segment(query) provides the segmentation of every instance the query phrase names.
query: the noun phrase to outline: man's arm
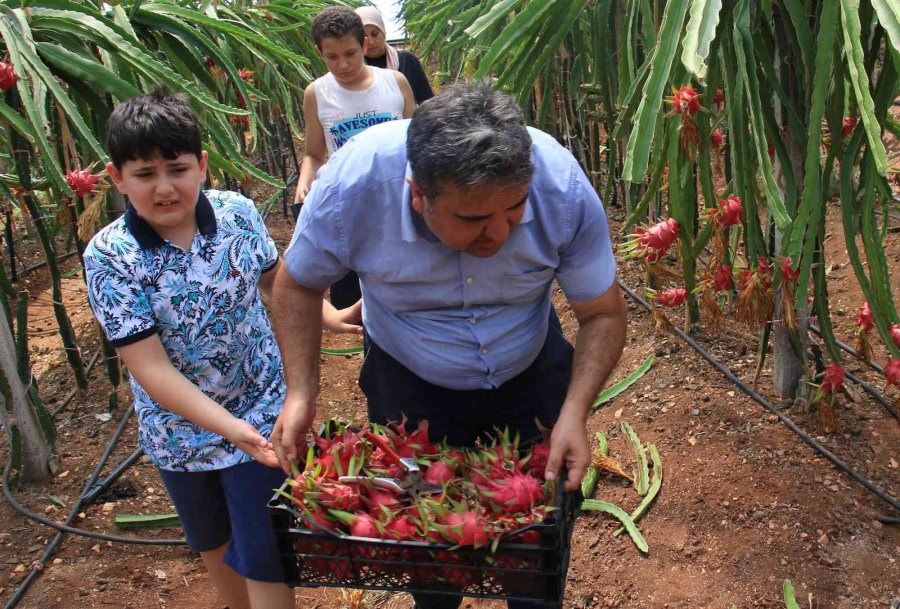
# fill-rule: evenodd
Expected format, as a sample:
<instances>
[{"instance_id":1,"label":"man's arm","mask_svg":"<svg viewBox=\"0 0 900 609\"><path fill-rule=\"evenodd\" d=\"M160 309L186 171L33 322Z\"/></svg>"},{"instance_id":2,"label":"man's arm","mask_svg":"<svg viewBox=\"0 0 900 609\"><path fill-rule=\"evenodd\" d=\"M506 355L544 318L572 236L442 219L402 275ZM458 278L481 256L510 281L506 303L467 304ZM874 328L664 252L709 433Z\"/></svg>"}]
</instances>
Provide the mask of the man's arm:
<instances>
[{"instance_id":1,"label":"man's arm","mask_svg":"<svg viewBox=\"0 0 900 609\"><path fill-rule=\"evenodd\" d=\"M576 340L572 376L568 391L558 419L551 433L551 451L545 475L548 479L555 479L561 466L564 462L568 470L566 490L577 490L591 460L590 445L586 431L586 421L594 400L618 361L624 346L627 325L626 306L616 283L599 298L589 301L569 301L580 325Z\"/></svg>"},{"instance_id":2,"label":"man's arm","mask_svg":"<svg viewBox=\"0 0 900 609\"><path fill-rule=\"evenodd\" d=\"M275 278L272 297L273 322L277 341L282 354L287 391L282 411L277 420L272 435L272 441L278 460L285 471L289 473L291 461L296 462L305 456L306 443L305 435L315 419L319 377L319 356L322 329L323 291L311 289L296 282L285 266L281 266Z\"/></svg>"},{"instance_id":3,"label":"man's arm","mask_svg":"<svg viewBox=\"0 0 900 609\"><path fill-rule=\"evenodd\" d=\"M304 90L303 106L305 125L305 155L301 167L294 199L295 204L302 203L314 180L317 172L327 159L327 147L323 128L318 118L317 111L317 103L313 83Z\"/></svg>"},{"instance_id":4,"label":"man's arm","mask_svg":"<svg viewBox=\"0 0 900 609\"><path fill-rule=\"evenodd\" d=\"M119 355L131 374L152 399L165 408L205 429L222 436L257 461L267 466L276 468L279 464L268 443L251 424L234 416L193 384L172 365L158 335L154 334L137 342L118 348Z\"/></svg>"}]
</instances>

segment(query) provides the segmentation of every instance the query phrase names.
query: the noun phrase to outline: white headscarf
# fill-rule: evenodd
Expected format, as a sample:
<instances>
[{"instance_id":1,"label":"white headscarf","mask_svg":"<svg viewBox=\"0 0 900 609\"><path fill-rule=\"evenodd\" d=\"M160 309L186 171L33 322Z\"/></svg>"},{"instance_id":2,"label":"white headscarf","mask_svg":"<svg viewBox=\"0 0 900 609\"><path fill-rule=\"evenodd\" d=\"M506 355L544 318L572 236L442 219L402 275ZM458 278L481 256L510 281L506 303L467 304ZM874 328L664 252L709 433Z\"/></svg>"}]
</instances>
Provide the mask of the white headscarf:
<instances>
[{"instance_id":1,"label":"white headscarf","mask_svg":"<svg viewBox=\"0 0 900 609\"><path fill-rule=\"evenodd\" d=\"M386 38L386 31L382 15L376 8L369 6L363 6L354 10L360 17L364 26L368 25L372 25L378 28ZM397 51L385 41L386 55L387 56L386 65L387 69L395 70L399 70L399 59Z\"/></svg>"}]
</instances>

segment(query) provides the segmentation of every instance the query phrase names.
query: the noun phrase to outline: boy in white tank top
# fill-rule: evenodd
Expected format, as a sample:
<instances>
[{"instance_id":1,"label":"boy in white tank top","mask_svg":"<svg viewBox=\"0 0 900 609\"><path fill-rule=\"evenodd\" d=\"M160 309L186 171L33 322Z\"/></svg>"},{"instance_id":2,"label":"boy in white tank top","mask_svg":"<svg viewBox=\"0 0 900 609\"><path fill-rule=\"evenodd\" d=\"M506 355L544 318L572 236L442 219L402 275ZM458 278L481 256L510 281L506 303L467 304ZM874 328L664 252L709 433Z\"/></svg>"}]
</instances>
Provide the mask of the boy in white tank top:
<instances>
[{"instance_id":1,"label":"boy in white tank top","mask_svg":"<svg viewBox=\"0 0 900 609\"><path fill-rule=\"evenodd\" d=\"M331 6L318 13L312 22L312 33L316 46L329 72L312 83L304 90L303 108L305 121L305 156L301 167L294 199L295 206L301 205L320 167L352 136L375 124L411 117L416 106L410 84L400 72L366 66L365 59L367 43L361 18L352 10L343 6ZM360 297L358 278L352 273L333 285L330 298L334 307L342 309L358 303Z\"/></svg>"}]
</instances>

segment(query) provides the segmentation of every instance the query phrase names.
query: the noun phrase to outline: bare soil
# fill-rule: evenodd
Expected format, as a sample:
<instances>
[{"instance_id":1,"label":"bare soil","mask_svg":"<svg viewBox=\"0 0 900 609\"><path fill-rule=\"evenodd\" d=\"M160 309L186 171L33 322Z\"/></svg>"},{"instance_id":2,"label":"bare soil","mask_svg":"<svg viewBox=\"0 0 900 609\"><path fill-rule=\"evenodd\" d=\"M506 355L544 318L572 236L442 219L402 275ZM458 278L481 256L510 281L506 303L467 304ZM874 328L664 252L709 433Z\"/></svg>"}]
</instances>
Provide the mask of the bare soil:
<instances>
[{"instance_id":1,"label":"bare soil","mask_svg":"<svg viewBox=\"0 0 900 609\"><path fill-rule=\"evenodd\" d=\"M660 496L639 525L651 549L642 556L627 537L611 536L618 524L605 514L584 513L576 523L565 607L677 608L782 607L782 580L793 580L801 606L841 609L888 606L900 593L900 528L881 525L875 518L890 508L830 465L675 337L656 334L649 314L629 301L629 338L613 381L630 373L652 352L658 357L652 369L628 390L590 416L587 431L609 434L611 454L630 470L632 456L618 429L627 420L645 443L656 443L666 472ZM198 558L185 548L114 544L69 535L19 605L23 609L115 607L137 609L221 607ZM117 419L101 422L110 389L102 359L92 372L90 389L70 402L57 417L64 471L50 482L14 489L19 501L35 511L61 521L76 500L116 427ZM895 496L900 496L900 427L882 407L860 392L856 403L843 400L837 411L838 432L822 434L815 411L804 403L783 402L770 393L770 364L759 382L762 391L798 423L858 471ZM85 529L152 539L179 538L178 528L133 533L116 529L111 522L116 513L170 514L173 510L154 468L144 459L127 471L97 503L86 508L75 524ZM52 316L45 270L23 279L34 298L30 322L36 377L51 408L60 404L73 387ZM24 518L4 503L0 505L0 599L5 603L55 532ZM836 329L846 342L853 342L852 323L862 298L847 259L838 215L829 210L828 258L834 264L828 275ZM364 399L356 383L361 357L322 356L321 415L365 419ZM318 588L297 590L298 608L376 607L409 609L412 605L409 595ZM753 379L756 334L730 326L718 337L699 331L700 342L746 381ZM71 276L64 284L66 303L87 358L96 350L96 333L75 259L63 265ZM626 481L604 475L595 495L632 510L639 499ZM281 249L287 245L294 224L275 209L267 222ZM132 420L109 462L112 467L136 448L136 423ZM555 298L570 340L578 327L560 294ZM630 286L640 285L640 271L630 263L622 263L622 276ZM900 242L889 237L886 251L894 269L900 269ZM503 603L466 598L465 608L496 609ZM351 346L359 338L328 336L326 346ZM852 362L850 368L881 388L884 381ZM894 271L895 293L900 293L900 271ZM128 404L128 389L120 387L121 403Z\"/></svg>"}]
</instances>

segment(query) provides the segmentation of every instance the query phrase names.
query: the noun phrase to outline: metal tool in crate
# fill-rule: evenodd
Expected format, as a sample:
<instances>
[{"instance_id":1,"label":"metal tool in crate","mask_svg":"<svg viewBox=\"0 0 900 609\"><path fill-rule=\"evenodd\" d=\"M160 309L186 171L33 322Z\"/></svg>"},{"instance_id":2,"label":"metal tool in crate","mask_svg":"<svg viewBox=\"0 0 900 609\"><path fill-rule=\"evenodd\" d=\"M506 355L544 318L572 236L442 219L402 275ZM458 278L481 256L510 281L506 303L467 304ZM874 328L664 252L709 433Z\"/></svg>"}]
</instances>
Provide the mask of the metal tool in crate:
<instances>
[{"instance_id":1,"label":"metal tool in crate","mask_svg":"<svg viewBox=\"0 0 900 609\"><path fill-rule=\"evenodd\" d=\"M581 504L580 492L564 494L560 488L557 497L558 516L510 533L507 541L528 530L538 530L540 541L536 544L502 542L494 553L486 549L451 549L450 544L443 544L344 537L322 530L296 527L298 522L304 522L302 516L277 493L269 504L286 580L290 585L305 587L328 586L411 592L429 592L460 596L529 600L541 603L549 608L561 607L570 552L572 530Z\"/></svg>"},{"instance_id":2,"label":"metal tool in crate","mask_svg":"<svg viewBox=\"0 0 900 609\"><path fill-rule=\"evenodd\" d=\"M442 488L425 480L417 462L413 459L400 457L383 439L366 430L365 437L384 452L387 457L402 468L405 473L398 478L359 476L339 476L338 481L344 483L370 483L380 487L395 491L399 494L404 493L416 498L421 494L432 494L441 492Z\"/></svg>"}]
</instances>

